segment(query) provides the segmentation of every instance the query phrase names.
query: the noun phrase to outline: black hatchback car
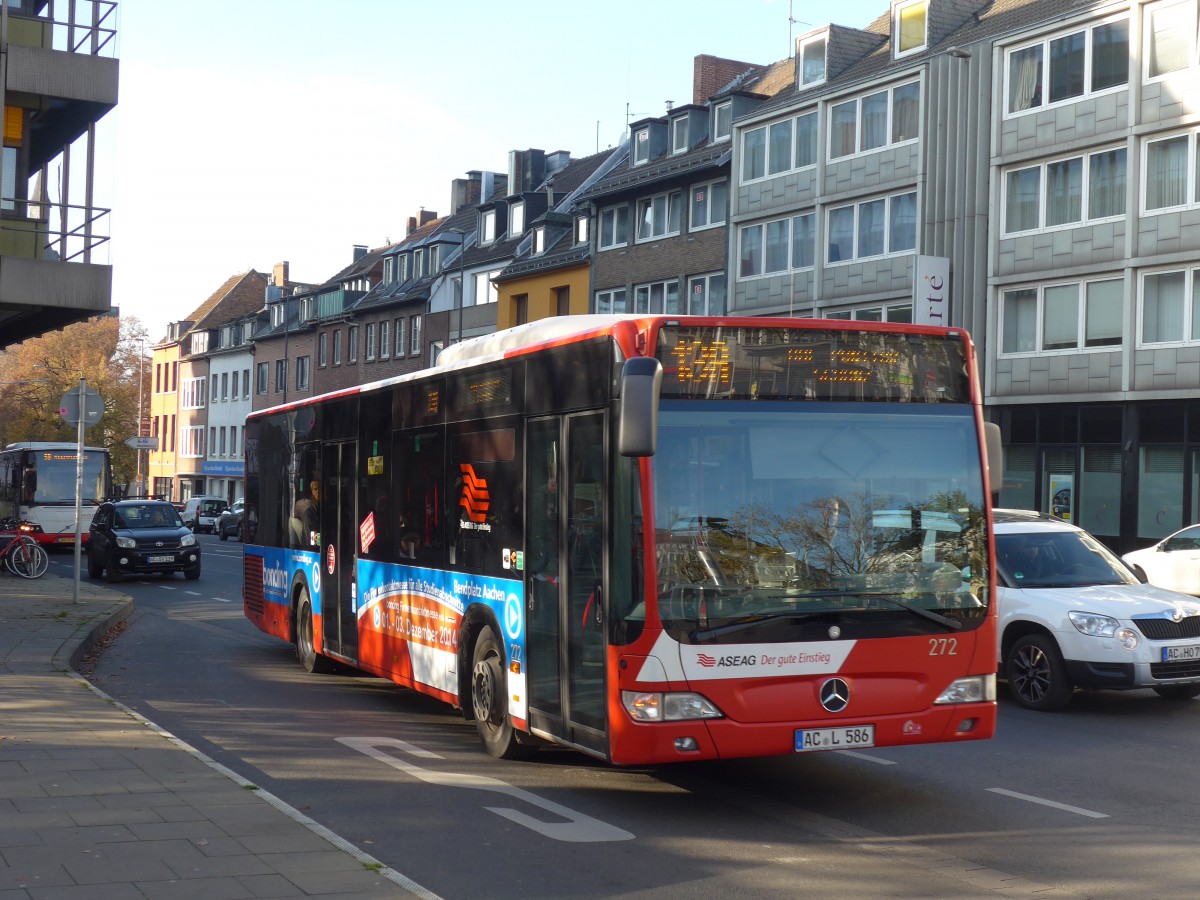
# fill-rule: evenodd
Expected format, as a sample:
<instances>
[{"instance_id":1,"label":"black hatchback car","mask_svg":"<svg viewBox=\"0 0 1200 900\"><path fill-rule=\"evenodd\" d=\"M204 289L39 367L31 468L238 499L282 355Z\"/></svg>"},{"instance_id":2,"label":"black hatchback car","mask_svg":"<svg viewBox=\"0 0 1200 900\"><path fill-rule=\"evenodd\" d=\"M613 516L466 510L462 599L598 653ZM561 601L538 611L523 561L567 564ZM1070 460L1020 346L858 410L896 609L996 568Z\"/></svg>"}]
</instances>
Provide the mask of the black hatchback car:
<instances>
[{"instance_id":1,"label":"black hatchback car","mask_svg":"<svg viewBox=\"0 0 1200 900\"><path fill-rule=\"evenodd\" d=\"M102 574L111 582L120 582L123 575L182 572L189 581L199 578L201 571L201 548L195 536L183 522L177 509L169 502L143 499L103 502L95 512L86 547L88 573L91 578L99 578Z\"/></svg>"}]
</instances>

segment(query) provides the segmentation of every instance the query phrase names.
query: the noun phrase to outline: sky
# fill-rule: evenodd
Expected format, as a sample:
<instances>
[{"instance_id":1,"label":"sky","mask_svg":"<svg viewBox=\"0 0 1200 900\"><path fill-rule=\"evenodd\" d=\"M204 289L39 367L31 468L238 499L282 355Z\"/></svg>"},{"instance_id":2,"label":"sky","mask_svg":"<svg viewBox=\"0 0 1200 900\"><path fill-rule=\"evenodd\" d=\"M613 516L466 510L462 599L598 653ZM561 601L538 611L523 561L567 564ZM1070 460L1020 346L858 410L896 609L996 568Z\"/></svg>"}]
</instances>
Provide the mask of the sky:
<instances>
[{"instance_id":1,"label":"sky","mask_svg":"<svg viewBox=\"0 0 1200 900\"><path fill-rule=\"evenodd\" d=\"M305 0L211 0L203 4L140 0L119 0L117 54L120 61L119 104L98 125L94 203L112 209L107 261L113 265L113 304L141 321L153 341L165 336L167 323L185 318L231 276L252 269L269 274L274 264L287 260L293 281L321 283L351 262L354 244L377 247L403 238L407 219L423 208L448 215L451 182L472 170L506 171L509 150L535 148L583 157L618 144L630 122L691 102L693 58L703 53L764 65L789 56L789 39L828 22L861 28L888 9L887 0L844 0L834 20L825 5L795 0L567 0L361 0L351 3Z\"/></svg>"}]
</instances>

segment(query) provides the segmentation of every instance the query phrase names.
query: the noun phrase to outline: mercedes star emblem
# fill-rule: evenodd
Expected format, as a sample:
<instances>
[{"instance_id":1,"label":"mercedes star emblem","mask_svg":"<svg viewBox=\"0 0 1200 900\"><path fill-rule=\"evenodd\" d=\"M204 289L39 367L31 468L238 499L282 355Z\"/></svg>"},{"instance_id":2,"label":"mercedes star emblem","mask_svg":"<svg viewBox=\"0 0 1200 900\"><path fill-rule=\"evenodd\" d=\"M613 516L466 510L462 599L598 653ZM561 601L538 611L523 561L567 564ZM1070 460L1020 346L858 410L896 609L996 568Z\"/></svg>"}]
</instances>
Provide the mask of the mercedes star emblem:
<instances>
[{"instance_id":1,"label":"mercedes star emblem","mask_svg":"<svg viewBox=\"0 0 1200 900\"><path fill-rule=\"evenodd\" d=\"M819 698L822 705L828 712L837 713L842 711L847 707L849 700L849 686L842 678L831 678L822 684L820 689Z\"/></svg>"}]
</instances>

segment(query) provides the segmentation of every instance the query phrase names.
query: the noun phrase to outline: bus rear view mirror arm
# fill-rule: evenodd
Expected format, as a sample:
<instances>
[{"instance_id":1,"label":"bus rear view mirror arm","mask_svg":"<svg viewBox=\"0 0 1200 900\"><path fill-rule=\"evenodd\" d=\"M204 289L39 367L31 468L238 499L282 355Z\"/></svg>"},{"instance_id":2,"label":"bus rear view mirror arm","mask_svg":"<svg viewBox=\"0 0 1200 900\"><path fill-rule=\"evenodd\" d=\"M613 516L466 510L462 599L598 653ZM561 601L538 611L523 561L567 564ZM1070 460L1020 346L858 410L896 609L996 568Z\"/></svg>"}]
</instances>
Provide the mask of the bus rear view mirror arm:
<instances>
[{"instance_id":1,"label":"bus rear view mirror arm","mask_svg":"<svg viewBox=\"0 0 1200 900\"><path fill-rule=\"evenodd\" d=\"M619 454L628 457L652 457L656 450L658 401L662 377L662 366L656 358L638 357L625 360L621 376L621 399L618 429Z\"/></svg>"}]
</instances>

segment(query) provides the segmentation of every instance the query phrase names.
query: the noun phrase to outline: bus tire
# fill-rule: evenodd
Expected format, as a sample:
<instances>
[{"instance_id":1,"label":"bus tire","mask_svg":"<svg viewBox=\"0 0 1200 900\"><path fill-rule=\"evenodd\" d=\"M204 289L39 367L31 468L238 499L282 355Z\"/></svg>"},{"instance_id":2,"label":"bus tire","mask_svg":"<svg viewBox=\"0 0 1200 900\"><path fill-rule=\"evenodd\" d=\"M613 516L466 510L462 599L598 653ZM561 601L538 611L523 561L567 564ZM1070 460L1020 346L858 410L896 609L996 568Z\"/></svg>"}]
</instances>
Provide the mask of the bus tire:
<instances>
[{"instance_id":1,"label":"bus tire","mask_svg":"<svg viewBox=\"0 0 1200 900\"><path fill-rule=\"evenodd\" d=\"M1056 642L1052 637L1038 633L1032 633L1019 638L1010 649L1006 662L1006 673L1011 693L1018 703L1025 708L1037 711L1053 711L1065 707L1073 696L1074 686L1069 679L1065 664Z\"/></svg>"},{"instance_id":2,"label":"bus tire","mask_svg":"<svg viewBox=\"0 0 1200 900\"><path fill-rule=\"evenodd\" d=\"M502 648L490 626L484 626L478 634L473 651L473 662L470 683L471 702L476 726L481 742L490 756L502 759L513 759L527 757L537 748L519 742L507 714L507 695L506 678Z\"/></svg>"},{"instance_id":3,"label":"bus tire","mask_svg":"<svg viewBox=\"0 0 1200 900\"><path fill-rule=\"evenodd\" d=\"M320 654L315 647L312 605L307 588L301 588L297 604L296 621L296 651L302 668L307 672L313 674L327 673L333 669L332 661Z\"/></svg>"}]
</instances>

